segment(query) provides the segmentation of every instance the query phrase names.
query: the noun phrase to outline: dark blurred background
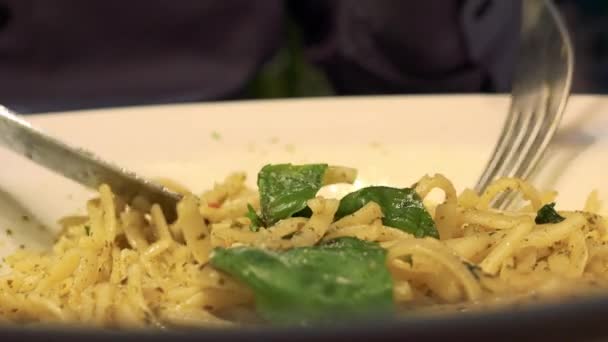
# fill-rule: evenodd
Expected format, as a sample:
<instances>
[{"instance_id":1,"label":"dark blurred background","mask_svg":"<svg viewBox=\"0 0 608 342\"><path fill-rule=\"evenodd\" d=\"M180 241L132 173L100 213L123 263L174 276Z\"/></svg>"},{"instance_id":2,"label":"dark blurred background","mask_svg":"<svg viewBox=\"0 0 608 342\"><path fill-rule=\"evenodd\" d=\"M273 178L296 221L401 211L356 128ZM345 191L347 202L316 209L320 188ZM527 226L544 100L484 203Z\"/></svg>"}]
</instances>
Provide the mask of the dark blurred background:
<instances>
[{"instance_id":1,"label":"dark blurred background","mask_svg":"<svg viewBox=\"0 0 608 342\"><path fill-rule=\"evenodd\" d=\"M575 49L575 59L576 65L573 83L573 91L577 93L592 93L603 94L608 93L608 0L556 0L567 23ZM334 94L331 84L322 70L307 62L302 53L302 36L291 15L289 20L288 31L288 44L282 48L279 54L268 63L249 85L247 94L248 98L268 98L314 96L325 96Z\"/></svg>"},{"instance_id":2,"label":"dark blurred background","mask_svg":"<svg viewBox=\"0 0 608 342\"><path fill-rule=\"evenodd\" d=\"M244 99L286 98L337 95L480 93L508 93L516 55L521 0L436 0L414 1L392 0L182 0L178 1L164 0L0 0L0 103L21 113L132 105ZM608 0L556 0L568 24L575 47L576 63L573 90L578 93L608 93Z\"/></svg>"},{"instance_id":3,"label":"dark blurred background","mask_svg":"<svg viewBox=\"0 0 608 342\"><path fill-rule=\"evenodd\" d=\"M576 68L573 86L574 92L587 93L608 93L608 1L604 0L562 0L558 2L567 22L575 47Z\"/></svg>"}]
</instances>

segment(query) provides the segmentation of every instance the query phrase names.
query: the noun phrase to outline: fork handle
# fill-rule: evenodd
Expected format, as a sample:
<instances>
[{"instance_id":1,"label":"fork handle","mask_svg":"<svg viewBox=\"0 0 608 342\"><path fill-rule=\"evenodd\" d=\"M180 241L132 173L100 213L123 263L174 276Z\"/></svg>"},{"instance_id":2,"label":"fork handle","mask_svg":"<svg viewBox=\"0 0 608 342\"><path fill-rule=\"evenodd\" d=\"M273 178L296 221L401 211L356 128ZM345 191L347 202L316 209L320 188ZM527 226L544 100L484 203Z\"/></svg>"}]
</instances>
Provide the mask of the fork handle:
<instances>
[{"instance_id":1,"label":"fork handle","mask_svg":"<svg viewBox=\"0 0 608 342\"><path fill-rule=\"evenodd\" d=\"M175 219L176 213L176 205L179 200L180 196L131 172L108 163L97 157L92 153L83 149L72 147L34 128L27 122L8 110L8 109L0 105L0 143L15 152L46 168L62 175L92 189L98 189L100 185L107 184L112 187L113 192L122 197L129 202L137 196L144 196L153 203L158 203L169 220Z\"/></svg>"}]
</instances>

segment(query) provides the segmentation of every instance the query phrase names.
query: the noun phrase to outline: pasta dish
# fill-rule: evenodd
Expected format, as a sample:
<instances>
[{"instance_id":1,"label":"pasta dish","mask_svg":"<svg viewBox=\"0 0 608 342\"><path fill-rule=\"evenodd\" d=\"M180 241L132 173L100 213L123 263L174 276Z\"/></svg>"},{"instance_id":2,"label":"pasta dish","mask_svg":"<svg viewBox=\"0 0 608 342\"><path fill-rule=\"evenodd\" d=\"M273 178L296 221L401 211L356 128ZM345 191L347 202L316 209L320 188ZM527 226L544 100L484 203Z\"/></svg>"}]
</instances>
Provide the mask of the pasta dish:
<instances>
[{"instance_id":1,"label":"pasta dish","mask_svg":"<svg viewBox=\"0 0 608 342\"><path fill-rule=\"evenodd\" d=\"M481 195L467 189L458 195L452 183L443 175L425 176L408 188L372 186L359 189L339 199L319 197L318 192L325 185L354 182L357 170L323 164L274 164L263 167L257 177L257 191L245 186L245 173L234 173L198 197L177 183L164 181L165 185L182 194L176 221L168 223L160 207L140 197L129 203L114 195L110 186L100 186L98 197L87 202L87 215L62 218L63 230L50 250L42 252L19 250L5 260L11 271L0 277L0 319L14 323L73 323L110 328L256 325L261 324L308 324L383 315L392 316L414 311L473 310L487 307L570 296L606 288L608 260L608 233L605 219L599 215L599 201L593 192L582 211L562 211L555 192L544 192L519 179L505 178L494 181ZM504 192L518 193L523 200L518 208L504 212L492 208L493 201ZM434 204L424 199L436 188L445 194L442 202Z\"/></svg>"}]
</instances>

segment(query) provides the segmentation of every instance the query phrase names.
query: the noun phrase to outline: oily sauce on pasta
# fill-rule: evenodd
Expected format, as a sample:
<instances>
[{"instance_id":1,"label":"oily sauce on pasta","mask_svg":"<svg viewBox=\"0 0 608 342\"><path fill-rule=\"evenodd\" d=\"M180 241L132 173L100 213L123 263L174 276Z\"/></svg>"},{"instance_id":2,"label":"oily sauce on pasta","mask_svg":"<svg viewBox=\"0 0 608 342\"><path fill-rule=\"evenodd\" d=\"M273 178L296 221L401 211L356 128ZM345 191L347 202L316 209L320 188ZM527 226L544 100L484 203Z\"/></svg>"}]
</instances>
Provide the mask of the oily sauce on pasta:
<instances>
[{"instance_id":1,"label":"oily sauce on pasta","mask_svg":"<svg viewBox=\"0 0 608 342\"><path fill-rule=\"evenodd\" d=\"M4 321L19 323L42 322L73 323L106 327L230 326L244 324L265 324L256 311L256 290L239 279L215 268L209 261L215 248L248 247L279 252L320 245L340 238L349 237L379 245L386 253L385 261L392 283L392 301L399 311L450 311L473 310L494 305L511 305L541 298L557 298L606 286L608 258L606 220L597 214L599 207L596 193L591 196L583 211L559 211L562 222L541 224L535 222L536 213L546 204L555 200L555 192L541 192L522 180L508 178L497 180L481 195L467 189L458 196L452 183L442 175L425 176L415 184L414 190L423 199L434 189L442 189L446 198L440 205L426 205L440 237L419 237L383 223L384 209L372 200L351 214L334 221L340 202L336 199L317 197L306 200L309 215L289 217L253 232L249 210L260 210L260 197L257 191L246 187L244 173L234 173L197 198L182 186L166 184L185 194L178 206L178 220L168 223L159 207L141 198L134 203L126 204L114 195L108 186L99 187L99 197L87 202L87 216L63 219L64 229L50 250L43 253L21 250L6 259L12 272L0 278L0 316ZM503 212L491 209L492 200L505 190L518 191L529 204L516 211ZM355 174L339 175L333 170L337 181L353 178Z\"/></svg>"}]
</instances>

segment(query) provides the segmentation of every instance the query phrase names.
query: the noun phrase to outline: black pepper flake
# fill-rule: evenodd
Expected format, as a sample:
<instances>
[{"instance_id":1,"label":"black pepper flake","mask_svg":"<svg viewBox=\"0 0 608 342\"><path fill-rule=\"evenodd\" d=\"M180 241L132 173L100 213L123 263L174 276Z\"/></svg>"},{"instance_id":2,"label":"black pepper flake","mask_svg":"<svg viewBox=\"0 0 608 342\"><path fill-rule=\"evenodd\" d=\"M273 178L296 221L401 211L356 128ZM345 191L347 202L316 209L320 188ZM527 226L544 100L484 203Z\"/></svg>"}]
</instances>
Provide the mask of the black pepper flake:
<instances>
[{"instance_id":1,"label":"black pepper flake","mask_svg":"<svg viewBox=\"0 0 608 342\"><path fill-rule=\"evenodd\" d=\"M468 262L463 262L463 263L467 268L472 275L477 279L475 280L480 280L480 277L478 273L476 272L481 272L481 268L479 266L472 264Z\"/></svg>"},{"instance_id":2,"label":"black pepper flake","mask_svg":"<svg viewBox=\"0 0 608 342\"><path fill-rule=\"evenodd\" d=\"M25 215L22 215L21 218L23 221L28 222L30 220L29 216Z\"/></svg>"},{"instance_id":3,"label":"black pepper flake","mask_svg":"<svg viewBox=\"0 0 608 342\"><path fill-rule=\"evenodd\" d=\"M9 237L10 236L13 234L13 231L10 229L6 229L6 233Z\"/></svg>"},{"instance_id":4,"label":"black pepper flake","mask_svg":"<svg viewBox=\"0 0 608 342\"><path fill-rule=\"evenodd\" d=\"M297 233L293 233L286 235L281 238L284 240L289 240L293 238L296 234Z\"/></svg>"},{"instance_id":5,"label":"black pepper flake","mask_svg":"<svg viewBox=\"0 0 608 342\"><path fill-rule=\"evenodd\" d=\"M225 284L225 280L223 278L219 278L218 283L219 285L223 286Z\"/></svg>"},{"instance_id":6,"label":"black pepper flake","mask_svg":"<svg viewBox=\"0 0 608 342\"><path fill-rule=\"evenodd\" d=\"M146 324L150 324L152 320L151 318L152 318L150 314L146 311L144 311L144 321Z\"/></svg>"},{"instance_id":7,"label":"black pepper flake","mask_svg":"<svg viewBox=\"0 0 608 342\"><path fill-rule=\"evenodd\" d=\"M411 254L410 254L403 256L403 261L409 264L411 268L412 266L413 268L413 258Z\"/></svg>"},{"instance_id":8,"label":"black pepper flake","mask_svg":"<svg viewBox=\"0 0 608 342\"><path fill-rule=\"evenodd\" d=\"M18 247L21 249L25 249L25 245L23 244L22 244Z\"/></svg>"},{"instance_id":9,"label":"black pepper flake","mask_svg":"<svg viewBox=\"0 0 608 342\"><path fill-rule=\"evenodd\" d=\"M214 307L210 305L204 305L203 308L204 309L208 311L210 311L214 309Z\"/></svg>"},{"instance_id":10,"label":"black pepper flake","mask_svg":"<svg viewBox=\"0 0 608 342\"><path fill-rule=\"evenodd\" d=\"M19 311L17 308L14 308L10 311L13 313L15 313Z\"/></svg>"}]
</instances>

